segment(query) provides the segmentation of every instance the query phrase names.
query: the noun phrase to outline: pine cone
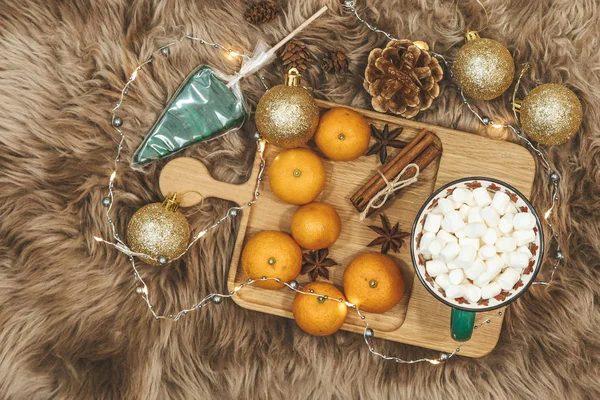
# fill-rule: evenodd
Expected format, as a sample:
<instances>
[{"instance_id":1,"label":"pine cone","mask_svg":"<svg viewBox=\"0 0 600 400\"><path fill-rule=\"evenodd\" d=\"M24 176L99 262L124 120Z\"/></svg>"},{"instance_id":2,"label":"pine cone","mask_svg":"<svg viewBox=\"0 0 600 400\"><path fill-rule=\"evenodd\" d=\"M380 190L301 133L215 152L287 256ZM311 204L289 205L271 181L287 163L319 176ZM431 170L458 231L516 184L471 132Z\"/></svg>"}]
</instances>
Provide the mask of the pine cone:
<instances>
[{"instance_id":1,"label":"pine cone","mask_svg":"<svg viewBox=\"0 0 600 400\"><path fill-rule=\"evenodd\" d=\"M308 66L307 61L311 56L306 48L306 44L299 40L292 40L286 44L279 54L279 57L282 61L283 65L283 69L286 73L290 68L296 68L301 73L307 70Z\"/></svg>"},{"instance_id":2,"label":"pine cone","mask_svg":"<svg viewBox=\"0 0 600 400\"><path fill-rule=\"evenodd\" d=\"M244 16L245 20L250 23L255 24L260 24L267 23L271 21L276 18L279 12L279 8L277 4L272 1L262 1L250 7L246 12Z\"/></svg>"},{"instance_id":3,"label":"pine cone","mask_svg":"<svg viewBox=\"0 0 600 400\"><path fill-rule=\"evenodd\" d=\"M344 73L348 71L348 60L344 52L339 50L337 51L331 51L326 54L323 58L321 62L321 67L325 72L329 72L333 70L336 73Z\"/></svg>"},{"instance_id":4,"label":"pine cone","mask_svg":"<svg viewBox=\"0 0 600 400\"><path fill-rule=\"evenodd\" d=\"M371 51L365 73L364 87L372 97L372 105L375 110L381 112L391 112L409 118L416 116L419 112L428 109L435 98L439 96L440 90L438 82L443 78L443 70L437 59L408 40L391 40L384 49L377 48Z\"/></svg>"}]
</instances>

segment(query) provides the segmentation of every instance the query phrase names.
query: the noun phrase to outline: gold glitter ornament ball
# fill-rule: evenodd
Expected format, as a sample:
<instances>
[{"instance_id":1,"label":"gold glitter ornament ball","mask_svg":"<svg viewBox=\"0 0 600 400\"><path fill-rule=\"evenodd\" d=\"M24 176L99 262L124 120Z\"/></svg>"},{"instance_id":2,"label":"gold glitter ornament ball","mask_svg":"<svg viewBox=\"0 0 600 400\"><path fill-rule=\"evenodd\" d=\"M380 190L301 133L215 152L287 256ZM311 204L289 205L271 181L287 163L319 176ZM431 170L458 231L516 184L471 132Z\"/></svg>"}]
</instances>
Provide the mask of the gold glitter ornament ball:
<instances>
[{"instance_id":1,"label":"gold glitter ornament ball","mask_svg":"<svg viewBox=\"0 0 600 400\"><path fill-rule=\"evenodd\" d=\"M550 145L557 145L565 143L579 130L582 122L583 112L581 104L575 93L563 85L557 84L545 84L537 87L529 93L521 103L520 112L520 118L523 129L529 138L541 144Z\"/></svg>"},{"instance_id":2,"label":"gold glitter ornament ball","mask_svg":"<svg viewBox=\"0 0 600 400\"><path fill-rule=\"evenodd\" d=\"M300 146L307 142L315 134L319 121L319 108L311 94L300 85L300 76L295 68L292 68L286 76L286 83L272 88L263 95L256 107L255 120L258 131L266 141L284 148L292 148Z\"/></svg>"},{"instance_id":3,"label":"gold glitter ornament ball","mask_svg":"<svg viewBox=\"0 0 600 400\"><path fill-rule=\"evenodd\" d=\"M153 203L145 206L136 211L129 222L127 229L127 244L135 252L147 254L152 257L142 257L143 261L156 266L161 265L160 258L167 262L181 254L187 247L190 235L190 227L184 215L178 209L178 203L175 195L169 197L162 203Z\"/></svg>"},{"instance_id":4,"label":"gold glitter ornament ball","mask_svg":"<svg viewBox=\"0 0 600 400\"><path fill-rule=\"evenodd\" d=\"M466 37L468 42L458 50L453 66L454 78L463 91L468 97L478 100L491 100L500 96L509 88L513 80L515 71L513 58L505 46L495 40L484 38L480 38L476 31L468 31Z\"/></svg>"}]
</instances>

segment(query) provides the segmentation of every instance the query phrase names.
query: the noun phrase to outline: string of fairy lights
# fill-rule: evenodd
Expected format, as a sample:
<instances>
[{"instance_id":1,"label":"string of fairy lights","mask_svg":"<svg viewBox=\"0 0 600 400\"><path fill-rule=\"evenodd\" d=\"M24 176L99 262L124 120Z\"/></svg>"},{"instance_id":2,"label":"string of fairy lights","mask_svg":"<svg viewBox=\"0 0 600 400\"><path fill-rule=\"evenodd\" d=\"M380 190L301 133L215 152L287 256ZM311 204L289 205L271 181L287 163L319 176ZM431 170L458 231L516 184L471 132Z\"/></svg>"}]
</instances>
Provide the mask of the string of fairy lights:
<instances>
[{"instance_id":1,"label":"string of fairy lights","mask_svg":"<svg viewBox=\"0 0 600 400\"><path fill-rule=\"evenodd\" d=\"M201 44L224 50L229 57L249 57L234 51L218 43L211 42L185 34L180 39L158 48L151 57L137 66L121 90L119 100L110 112L112 125L119 136L116 153L109 179L107 196L102 199L102 204L106 207L105 216L109 224L114 242L98 236L93 237L96 241L106 244L127 255L133 271L134 278L138 284L135 292L142 297L155 320L169 320L177 321L190 312L199 310L211 304L220 305L224 299L233 297L236 293L258 281L275 281L283 284L289 289L298 294L316 296L324 300L342 302L349 308L357 313L364 325L363 336L370 353L382 359L391 361L401 364L411 364L425 362L435 365L441 364L460 352L460 346L450 353L440 352L439 357L408 360L384 354L376 349L373 342L375 335L365 316L356 305L341 298L337 299L316 293L311 289L305 292L297 281L283 282L278 278L263 277L259 279L250 279L236 286L230 291L226 293L210 293L197 302L174 313L164 314L157 312L151 299L151 294L149 287L136 265L135 257L142 258L152 258L149 254L133 252L121 238L117 230L115 222L112 218L115 200L114 186L121 160L121 156L126 136L123 130L124 120L118 115L119 111L131 85L136 81L139 72L152 63L156 56L169 56L170 49L178 45L186 39L193 40ZM257 175L255 187L251 201L241 206L230 208L226 214L207 227L195 233L184 251L180 255L168 261L174 261L184 256L194 244L212 230L228 219L237 217L241 211L250 207L257 201L260 195L259 188L266 165L264 154L266 142L257 132L254 137L257 142L257 155L260 159L259 171ZM495 317L503 315L501 310L495 316L487 319L474 327L476 329L491 322Z\"/></svg>"},{"instance_id":2,"label":"string of fairy lights","mask_svg":"<svg viewBox=\"0 0 600 400\"><path fill-rule=\"evenodd\" d=\"M336 299L316 293L312 290L304 291L297 281L283 282L277 278L262 277L261 279L250 279L238 285L226 293L210 293L192 305L173 313L163 314L156 311L151 299L149 287L137 268L135 258L153 258L148 255L132 251L121 238L112 217L115 200L114 186L120 164L123 147L126 138L123 128L124 121L118 114L131 86L135 82L139 72L150 65L159 56L168 57L171 50L185 40L189 40L222 50L230 58L251 59L247 54L239 53L225 46L186 34L184 34L176 40L160 47L146 60L136 67L122 88L119 99L110 112L112 126L119 135L116 153L109 179L107 196L102 199L102 204L106 207L105 216L109 224L114 242L100 237L93 237L96 241L106 244L127 255L132 267L134 278L138 284L135 292L141 296L153 316L156 320L167 319L177 321L190 312L202 309L211 304L220 305L224 299L233 297L236 293L258 281L269 280L284 284L288 289L302 295L316 296L323 300L342 302L349 308L357 313L364 324L363 337L370 353L382 359L402 364L412 364L426 362L435 365L445 362L460 352L460 347L455 348L452 352L441 352L438 357L409 360L387 355L376 350L373 341L376 333L370 328L366 317L356 305L341 298ZM542 152L524 136L519 129L511 125L494 123L492 119L480 115L473 107L462 91L459 89L463 102L483 125L501 129L510 129L536 154L542 165L550 174L552 201L551 206L544 215L557 246L555 260L550 278L547 282L537 282L533 283L549 286L563 258L558 242L558 237L550 218L554 210L559 206L558 185L559 179L557 173L552 171ZM261 160L252 197L246 204L228 209L227 213L208 226L194 234L183 252L169 261L180 259L204 236L230 218L234 218L257 202L260 195L259 189L266 164L264 153L266 141L256 132L254 136L257 143L257 156ZM371 25L360 17L355 7L355 0L344 1L344 7L354 13L357 19L371 30L383 34L390 40L398 40L390 34ZM477 330L503 315L503 311L498 311L493 315L473 327ZM443 63L452 78L452 67L441 54L430 51L431 55ZM263 87L267 88L263 77L259 75L259 79ZM519 82L525 70L524 68L519 78Z\"/></svg>"}]
</instances>

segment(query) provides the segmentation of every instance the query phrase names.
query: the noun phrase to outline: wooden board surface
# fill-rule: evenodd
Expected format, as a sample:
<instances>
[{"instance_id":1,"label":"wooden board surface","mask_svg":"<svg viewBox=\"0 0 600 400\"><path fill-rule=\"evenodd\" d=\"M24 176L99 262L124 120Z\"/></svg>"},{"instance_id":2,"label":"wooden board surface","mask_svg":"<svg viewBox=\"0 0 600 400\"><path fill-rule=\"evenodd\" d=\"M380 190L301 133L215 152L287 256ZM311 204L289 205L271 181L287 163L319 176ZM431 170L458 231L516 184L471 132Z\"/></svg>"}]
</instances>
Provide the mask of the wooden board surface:
<instances>
[{"instance_id":1,"label":"wooden board surface","mask_svg":"<svg viewBox=\"0 0 600 400\"><path fill-rule=\"evenodd\" d=\"M373 112L355 109L366 117L369 122L381 127L386 123L392 128L404 127L400 140L409 141L420 129L425 128L437 135L442 144L442 157L422 172L418 182L403 190L383 209L392 222L400 221L401 228L409 232L419 207L435 189L451 181L468 176L485 176L502 180L512 185L526 196L530 196L535 170L533 158L524 148L516 144L488 139L475 135ZM451 351L458 346L450 337L449 326L450 309L430 295L415 276L408 241L398 254L391 254L400 266L407 282L407 293L398 305L384 314L365 313L377 337L442 351ZM365 247L376 236L366 225L380 225L379 213L375 213L364 221L359 221L357 213L349 199L376 171L379 166L376 157L362 157L353 162L334 162L324 159L328 180L326 187L317 200L334 205L342 220L342 233L329 254L341 265L331 269L333 283L341 286L344 265L361 252L378 250ZM279 150L268 145L266 150L267 170L260 186L261 198L250 210L242 215L229 273L228 286L230 290L247 279L238 263L245 240L261 230L274 229L289 232L290 219L297 206L287 205L276 199L270 191L268 183L268 164ZM160 185L163 194L193 190L197 190L207 197L217 197L243 204L251 198L259 163L255 160L253 174L245 184L234 185L214 180L200 161L181 157L168 163L161 174ZM292 318L291 308L294 293L287 289L272 291L248 286L234 296L235 303L249 309ZM489 325L475 333L470 341L463 344L460 355L480 358L492 351L498 340L503 318L497 318ZM365 326L354 312L349 312L343 330L361 333ZM325 109L338 105L330 102L318 101L319 106ZM490 312L477 315L478 323L496 312ZM307 278L300 276L298 282L307 282Z\"/></svg>"}]
</instances>

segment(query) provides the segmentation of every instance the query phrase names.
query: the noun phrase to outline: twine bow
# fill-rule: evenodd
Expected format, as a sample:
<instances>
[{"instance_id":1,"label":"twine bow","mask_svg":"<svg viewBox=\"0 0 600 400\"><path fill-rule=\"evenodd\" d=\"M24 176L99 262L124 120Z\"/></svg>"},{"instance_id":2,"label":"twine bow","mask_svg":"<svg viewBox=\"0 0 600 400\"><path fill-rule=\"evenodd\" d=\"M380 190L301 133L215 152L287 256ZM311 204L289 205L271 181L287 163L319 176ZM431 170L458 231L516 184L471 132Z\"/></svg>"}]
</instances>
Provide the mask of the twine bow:
<instances>
[{"instance_id":1,"label":"twine bow","mask_svg":"<svg viewBox=\"0 0 600 400\"><path fill-rule=\"evenodd\" d=\"M359 218L361 221L365 219L370 209L377 209L382 207L386 202L389 196L394 194L397 191L414 183L418 180L418 176L420 172L419 166L415 163L410 163L390 182L379 169L378 172L387 186L382 189L371 199L362 213L361 213ZM415 174L410 178L403 180L400 178L411 168L415 168Z\"/></svg>"}]
</instances>

